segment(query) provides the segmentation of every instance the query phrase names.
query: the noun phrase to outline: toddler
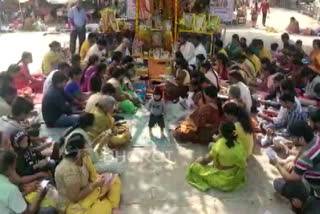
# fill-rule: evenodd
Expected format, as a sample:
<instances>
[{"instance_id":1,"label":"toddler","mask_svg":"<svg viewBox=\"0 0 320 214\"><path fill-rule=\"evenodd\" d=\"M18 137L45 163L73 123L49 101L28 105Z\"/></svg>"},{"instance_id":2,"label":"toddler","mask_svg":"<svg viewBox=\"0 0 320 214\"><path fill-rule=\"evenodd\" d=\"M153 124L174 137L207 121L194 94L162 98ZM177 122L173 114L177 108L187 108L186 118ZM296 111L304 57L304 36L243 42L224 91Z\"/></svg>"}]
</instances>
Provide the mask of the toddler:
<instances>
[{"instance_id":1,"label":"toddler","mask_svg":"<svg viewBox=\"0 0 320 214\"><path fill-rule=\"evenodd\" d=\"M162 99L162 95L161 91L157 88L156 88L153 95L153 99L150 100L148 104L148 109L150 112L150 117L148 127L149 125L149 131L150 137L153 137L152 128L156 125L158 125L160 127L161 131L161 138L165 138L164 133L165 124L164 120L165 106Z\"/></svg>"}]
</instances>

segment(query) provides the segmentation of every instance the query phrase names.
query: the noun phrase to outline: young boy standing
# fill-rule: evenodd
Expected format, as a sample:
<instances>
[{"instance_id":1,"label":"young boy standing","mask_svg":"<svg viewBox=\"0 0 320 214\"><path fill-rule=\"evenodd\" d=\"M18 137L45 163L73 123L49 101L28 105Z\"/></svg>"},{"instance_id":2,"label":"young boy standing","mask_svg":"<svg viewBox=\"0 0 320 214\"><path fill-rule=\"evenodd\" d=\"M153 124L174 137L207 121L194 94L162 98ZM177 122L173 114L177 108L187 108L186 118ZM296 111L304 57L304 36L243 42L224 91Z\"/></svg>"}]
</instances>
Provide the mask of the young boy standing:
<instances>
[{"instance_id":1,"label":"young boy standing","mask_svg":"<svg viewBox=\"0 0 320 214\"><path fill-rule=\"evenodd\" d=\"M165 107L164 103L162 99L162 95L160 90L156 88L153 95L153 99L150 100L148 104L148 109L150 112L149 127L149 131L150 137L153 137L152 128L156 125L158 125L160 127L161 131L161 138L163 138L165 137L164 132L165 124L164 119Z\"/></svg>"}]
</instances>

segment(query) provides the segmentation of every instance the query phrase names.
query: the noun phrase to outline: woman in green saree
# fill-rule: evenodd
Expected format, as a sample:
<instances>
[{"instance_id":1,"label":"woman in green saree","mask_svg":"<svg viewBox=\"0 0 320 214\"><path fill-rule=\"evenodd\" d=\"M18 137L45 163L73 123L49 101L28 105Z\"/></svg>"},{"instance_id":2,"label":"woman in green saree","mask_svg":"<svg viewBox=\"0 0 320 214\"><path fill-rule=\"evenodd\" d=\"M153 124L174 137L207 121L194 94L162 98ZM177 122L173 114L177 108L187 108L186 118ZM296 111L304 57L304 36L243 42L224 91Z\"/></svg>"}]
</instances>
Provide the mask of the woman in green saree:
<instances>
[{"instance_id":1,"label":"woman in green saree","mask_svg":"<svg viewBox=\"0 0 320 214\"><path fill-rule=\"evenodd\" d=\"M218 139L216 143L211 146L209 154L205 157L200 157L196 162L192 163L187 172L186 178L188 183L189 183L198 189L202 191L206 191L212 188L215 188L224 191L232 191L243 185L246 181L246 169L247 165L245 151L241 143L238 143L236 129L233 122L229 121L223 123L220 127L220 133L222 137Z\"/></svg>"},{"instance_id":2,"label":"woman in green saree","mask_svg":"<svg viewBox=\"0 0 320 214\"><path fill-rule=\"evenodd\" d=\"M119 109L124 113L131 114L135 114L137 110L137 108L134 103L134 98L124 91L121 83L126 71L122 68L116 68L111 74L111 79L109 79L107 83L109 83L113 85L113 86L116 90L115 94L115 98L119 103Z\"/></svg>"}]
</instances>

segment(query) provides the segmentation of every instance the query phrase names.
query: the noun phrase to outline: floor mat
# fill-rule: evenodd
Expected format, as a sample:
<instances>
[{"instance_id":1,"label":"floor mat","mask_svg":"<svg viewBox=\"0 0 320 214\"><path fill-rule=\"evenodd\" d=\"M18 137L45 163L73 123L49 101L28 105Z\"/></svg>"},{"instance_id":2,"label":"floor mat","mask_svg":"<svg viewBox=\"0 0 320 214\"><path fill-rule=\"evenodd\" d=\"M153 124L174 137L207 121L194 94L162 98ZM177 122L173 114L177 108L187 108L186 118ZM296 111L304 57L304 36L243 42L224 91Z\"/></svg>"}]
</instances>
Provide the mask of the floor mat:
<instances>
[{"instance_id":1,"label":"floor mat","mask_svg":"<svg viewBox=\"0 0 320 214\"><path fill-rule=\"evenodd\" d=\"M56 141L60 139L63 135L67 129L68 128L47 128L46 125L42 124L40 128L40 132L39 136L42 137L48 137L53 139L53 141Z\"/></svg>"},{"instance_id":2,"label":"floor mat","mask_svg":"<svg viewBox=\"0 0 320 214\"><path fill-rule=\"evenodd\" d=\"M174 104L170 103L166 105L165 125L166 123L165 134L166 138L162 139L161 138L160 128L156 126L153 129L153 133L154 137L152 139L149 135L149 130L148 125L150 112L149 114L148 110L143 106L139 109L135 115L122 115L128 123L132 137L132 147L147 147L152 146L163 147L167 147L171 146L173 141L171 131L176 125L179 118L183 117L185 113L182 110L180 104Z\"/></svg>"}]
</instances>

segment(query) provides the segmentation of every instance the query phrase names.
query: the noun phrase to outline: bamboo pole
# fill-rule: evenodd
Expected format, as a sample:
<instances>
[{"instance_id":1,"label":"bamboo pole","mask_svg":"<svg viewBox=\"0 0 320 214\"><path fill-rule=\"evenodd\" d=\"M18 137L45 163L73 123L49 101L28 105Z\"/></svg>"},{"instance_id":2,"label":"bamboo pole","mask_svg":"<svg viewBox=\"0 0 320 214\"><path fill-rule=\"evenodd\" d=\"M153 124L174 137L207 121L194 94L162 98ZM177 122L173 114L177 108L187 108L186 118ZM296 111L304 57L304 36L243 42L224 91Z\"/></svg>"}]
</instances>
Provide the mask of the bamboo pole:
<instances>
[{"instance_id":1,"label":"bamboo pole","mask_svg":"<svg viewBox=\"0 0 320 214\"><path fill-rule=\"evenodd\" d=\"M139 0L136 0L136 13L135 28L135 33L137 33L139 28Z\"/></svg>"},{"instance_id":2,"label":"bamboo pole","mask_svg":"<svg viewBox=\"0 0 320 214\"><path fill-rule=\"evenodd\" d=\"M178 0L175 0L174 13L174 41L176 42L178 38Z\"/></svg>"}]
</instances>

